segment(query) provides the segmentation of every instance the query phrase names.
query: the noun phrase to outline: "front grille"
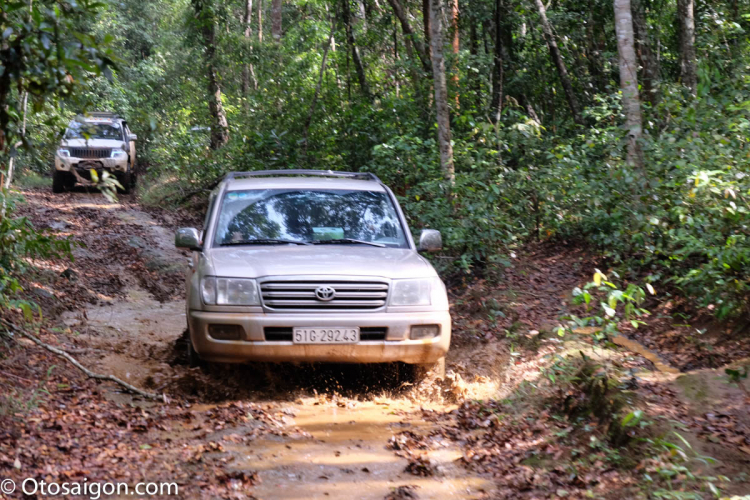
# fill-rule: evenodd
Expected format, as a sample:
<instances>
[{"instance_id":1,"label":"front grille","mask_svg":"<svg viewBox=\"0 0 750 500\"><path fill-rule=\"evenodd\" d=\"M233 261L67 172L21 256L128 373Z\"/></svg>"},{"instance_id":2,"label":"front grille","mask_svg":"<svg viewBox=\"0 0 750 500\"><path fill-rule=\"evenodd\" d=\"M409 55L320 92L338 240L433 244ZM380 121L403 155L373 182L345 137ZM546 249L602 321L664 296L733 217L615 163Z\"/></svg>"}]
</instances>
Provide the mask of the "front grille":
<instances>
[{"instance_id":1,"label":"front grille","mask_svg":"<svg viewBox=\"0 0 750 500\"><path fill-rule=\"evenodd\" d=\"M292 341L293 333L293 327L265 327L264 330L265 341ZM376 341L385 340L388 331L387 327L360 327L360 341Z\"/></svg>"},{"instance_id":2,"label":"front grille","mask_svg":"<svg viewBox=\"0 0 750 500\"><path fill-rule=\"evenodd\" d=\"M75 158L92 159L109 158L111 155L112 148L70 148L70 155Z\"/></svg>"},{"instance_id":3,"label":"front grille","mask_svg":"<svg viewBox=\"0 0 750 500\"><path fill-rule=\"evenodd\" d=\"M262 299L266 308L273 310L287 310L291 309L316 310L378 309L385 305L388 297L388 283L373 281L358 282L354 281L267 281L260 284ZM335 290L334 299L326 301L320 300L316 295L316 288L329 287Z\"/></svg>"}]
</instances>

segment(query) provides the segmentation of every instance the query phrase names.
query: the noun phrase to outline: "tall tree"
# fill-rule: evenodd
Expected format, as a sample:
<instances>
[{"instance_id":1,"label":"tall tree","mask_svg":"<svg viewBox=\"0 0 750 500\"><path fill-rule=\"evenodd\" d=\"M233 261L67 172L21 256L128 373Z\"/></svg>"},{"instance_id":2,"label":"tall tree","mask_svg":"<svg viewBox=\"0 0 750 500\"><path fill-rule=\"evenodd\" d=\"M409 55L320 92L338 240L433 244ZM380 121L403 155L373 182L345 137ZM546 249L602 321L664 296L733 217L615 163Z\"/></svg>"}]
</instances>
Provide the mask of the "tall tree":
<instances>
[{"instance_id":1,"label":"tall tree","mask_svg":"<svg viewBox=\"0 0 750 500\"><path fill-rule=\"evenodd\" d=\"M649 33L649 27L646 20L646 15L643 0L633 0L632 3L633 24L637 56L641 67L641 78L644 100L652 105L656 104L658 97L657 90L659 69L658 62L652 49L652 45Z\"/></svg>"},{"instance_id":2,"label":"tall tree","mask_svg":"<svg viewBox=\"0 0 750 500\"><path fill-rule=\"evenodd\" d=\"M362 62L360 56L359 50L355 40L351 17L351 11L349 3L350 0L342 0L342 12L348 44L351 52L359 85L363 95L367 98L368 101L371 100L371 94Z\"/></svg>"},{"instance_id":3,"label":"tall tree","mask_svg":"<svg viewBox=\"0 0 750 500\"><path fill-rule=\"evenodd\" d=\"M600 23L598 19L602 16L598 10L599 8L597 0L588 0L587 8L588 12L588 17L586 23L586 58L589 71L593 83L597 90L602 92L606 91L609 80L605 72L604 63L602 55L602 48L600 45L600 30L598 30Z\"/></svg>"},{"instance_id":4,"label":"tall tree","mask_svg":"<svg viewBox=\"0 0 750 500\"><path fill-rule=\"evenodd\" d=\"M681 79L683 84L690 88L691 92L695 94L697 87L697 69L695 45L695 30L694 7L694 0L677 0L678 12L680 52L680 59Z\"/></svg>"},{"instance_id":5,"label":"tall tree","mask_svg":"<svg viewBox=\"0 0 750 500\"><path fill-rule=\"evenodd\" d=\"M222 94L216 62L216 21L211 0L192 0L198 30L202 38L204 49L204 63L208 81L208 107L212 122L211 127L210 148L214 150L219 149L229 141L229 129L225 111L222 102Z\"/></svg>"},{"instance_id":6,"label":"tall tree","mask_svg":"<svg viewBox=\"0 0 750 500\"><path fill-rule=\"evenodd\" d=\"M272 28L272 37L275 42L280 42L282 37L282 0L272 0L271 12Z\"/></svg>"},{"instance_id":7,"label":"tall tree","mask_svg":"<svg viewBox=\"0 0 750 500\"><path fill-rule=\"evenodd\" d=\"M631 6L630 0L614 0L615 26L619 58L619 66L623 108L626 118L626 126L628 130L628 139L627 160L630 165L643 169L643 156L639 141L642 135L642 120L638 87L636 57L634 46L634 36Z\"/></svg>"},{"instance_id":8,"label":"tall tree","mask_svg":"<svg viewBox=\"0 0 750 500\"><path fill-rule=\"evenodd\" d=\"M304 132L303 153L305 157L307 157L309 128L313 117L318 99L320 94L323 78L325 71L329 49L331 48L335 30L335 22L331 21L331 31L324 47L322 59L317 82L314 94L308 114L304 124Z\"/></svg>"},{"instance_id":9,"label":"tall tree","mask_svg":"<svg viewBox=\"0 0 750 500\"><path fill-rule=\"evenodd\" d=\"M444 178L453 184L455 180L455 173L451 140L450 120L448 102L443 47L442 0L430 0L430 15L432 62L436 111L438 130L438 141L441 167Z\"/></svg>"},{"instance_id":10,"label":"tall tree","mask_svg":"<svg viewBox=\"0 0 750 500\"><path fill-rule=\"evenodd\" d=\"M472 64L477 64L479 59L479 43L477 29L478 21L475 14L470 9L469 32L469 50ZM481 106L481 77L478 71L470 71L468 75L469 86L471 93L472 105L478 110Z\"/></svg>"},{"instance_id":11,"label":"tall tree","mask_svg":"<svg viewBox=\"0 0 750 500\"><path fill-rule=\"evenodd\" d=\"M494 36L495 40L492 75L492 87L491 92L490 115L491 121L496 124L499 120L502 112L503 88L503 80L504 76L503 69L503 35L502 31L503 25L502 19L503 13L503 0L495 0L494 18L495 30Z\"/></svg>"},{"instance_id":12,"label":"tall tree","mask_svg":"<svg viewBox=\"0 0 750 500\"><path fill-rule=\"evenodd\" d=\"M428 51L431 50L430 29L430 0L422 0L422 11L423 25L425 45L426 45Z\"/></svg>"},{"instance_id":13,"label":"tall tree","mask_svg":"<svg viewBox=\"0 0 750 500\"><path fill-rule=\"evenodd\" d=\"M388 1L400 23L405 36L409 40L416 51L425 71L430 71L430 58L425 46L412 29L404 9L399 0L388 0Z\"/></svg>"},{"instance_id":14,"label":"tall tree","mask_svg":"<svg viewBox=\"0 0 750 500\"><path fill-rule=\"evenodd\" d=\"M557 45L555 36L546 14L546 9L542 0L535 0L536 5L540 16L543 31L546 43L550 52L551 57L555 65L569 105L573 119L578 124L583 124L580 112L579 104L573 89L571 81L561 54Z\"/></svg>"},{"instance_id":15,"label":"tall tree","mask_svg":"<svg viewBox=\"0 0 750 500\"><path fill-rule=\"evenodd\" d=\"M263 41L263 0L258 0L257 3L258 30L258 41L261 45Z\"/></svg>"},{"instance_id":16,"label":"tall tree","mask_svg":"<svg viewBox=\"0 0 750 500\"><path fill-rule=\"evenodd\" d=\"M242 77L242 87L243 95L247 95L250 86L250 82L252 79L253 88L257 90L258 87L253 65L252 63L246 63L243 68ZM251 24L253 8L253 0L246 0L245 11L243 18L244 32L245 40L249 47L251 47L252 26Z\"/></svg>"},{"instance_id":17,"label":"tall tree","mask_svg":"<svg viewBox=\"0 0 750 500\"><path fill-rule=\"evenodd\" d=\"M460 48L459 17L459 9L458 0L450 0L451 10L451 43L453 55L453 64L451 70L452 75L451 79L453 83L453 87L455 94L455 100L457 108L460 104L458 59Z\"/></svg>"}]
</instances>

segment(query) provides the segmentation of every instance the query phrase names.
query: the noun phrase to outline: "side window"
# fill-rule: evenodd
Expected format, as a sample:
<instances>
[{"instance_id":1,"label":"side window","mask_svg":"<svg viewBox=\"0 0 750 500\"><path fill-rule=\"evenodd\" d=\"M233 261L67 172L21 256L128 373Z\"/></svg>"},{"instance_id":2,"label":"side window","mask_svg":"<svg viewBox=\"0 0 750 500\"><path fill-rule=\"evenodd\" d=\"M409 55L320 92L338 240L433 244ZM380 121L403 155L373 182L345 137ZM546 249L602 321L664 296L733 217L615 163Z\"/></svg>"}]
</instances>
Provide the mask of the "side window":
<instances>
[{"instance_id":1,"label":"side window","mask_svg":"<svg viewBox=\"0 0 750 500\"><path fill-rule=\"evenodd\" d=\"M126 122L123 121L122 124L123 140L126 141L127 141L127 139L130 134L130 130Z\"/></svg>"}]
</instances>

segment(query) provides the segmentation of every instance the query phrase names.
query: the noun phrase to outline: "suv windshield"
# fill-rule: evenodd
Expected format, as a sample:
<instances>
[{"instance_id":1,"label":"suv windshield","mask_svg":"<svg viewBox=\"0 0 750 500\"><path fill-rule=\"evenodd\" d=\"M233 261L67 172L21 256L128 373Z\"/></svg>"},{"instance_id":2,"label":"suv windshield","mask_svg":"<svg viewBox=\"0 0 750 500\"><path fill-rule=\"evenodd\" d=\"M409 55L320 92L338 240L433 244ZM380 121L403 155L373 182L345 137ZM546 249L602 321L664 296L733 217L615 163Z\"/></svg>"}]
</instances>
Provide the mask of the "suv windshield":
<instances>
[{"instance_id":1,"label":"suv windshield","mask_svg":"<svg viewBox=\"0 0 750 500\"><path fill-rule=\"evenodd\" d=\"M123 136L121 127L119 123L93 123L71 122L65 134L65 139L101 139L122 140Z\"/></svg>"},{"instance_id":2,"label":"suv windshield","mask_svg":"<svg viewBox=\"0 0 750 500\"><path fill-rule=\"evenodd\" d=\"M359 244L376 243L380 246L407 248L407 241L394 206L385 192L350 190L318 190L265 189L259 190L228 191L222 201L214 241L216 245L236 245L261 240L269 243L306 242L322 244L336 240L340 243Z\"/></svg>"}]
</instances>

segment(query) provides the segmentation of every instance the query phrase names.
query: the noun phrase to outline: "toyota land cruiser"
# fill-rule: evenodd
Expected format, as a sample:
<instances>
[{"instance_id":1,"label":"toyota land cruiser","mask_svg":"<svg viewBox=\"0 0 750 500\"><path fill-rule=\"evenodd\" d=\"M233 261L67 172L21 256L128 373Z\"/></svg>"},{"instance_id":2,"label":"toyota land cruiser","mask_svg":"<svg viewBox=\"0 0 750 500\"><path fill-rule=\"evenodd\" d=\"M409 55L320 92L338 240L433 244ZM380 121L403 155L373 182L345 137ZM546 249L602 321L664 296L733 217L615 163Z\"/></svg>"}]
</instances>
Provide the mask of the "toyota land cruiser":
<instances>
[{"instance_id":1,"label":"toyota land cruiser","mask_svg":"<svg viewBox=\"0 0 750 500\"><path fill-rule=\"evenodd\" d=\"M211 193L203 229L185 228L176 231L176 247L192 250L187 279L187 316L190 339L188 351L192 364L204 360L221 362L282 361L358 363L403 362L413 366L418 375L430 369L444 374L444 357L450 346L451 324L446 289L433 267L419 252L440 250L442 243L439 231L424 229L416 246L400 207L390 189L373 174L308 170L232 172Z\"/></svg>"}]
</instances>

